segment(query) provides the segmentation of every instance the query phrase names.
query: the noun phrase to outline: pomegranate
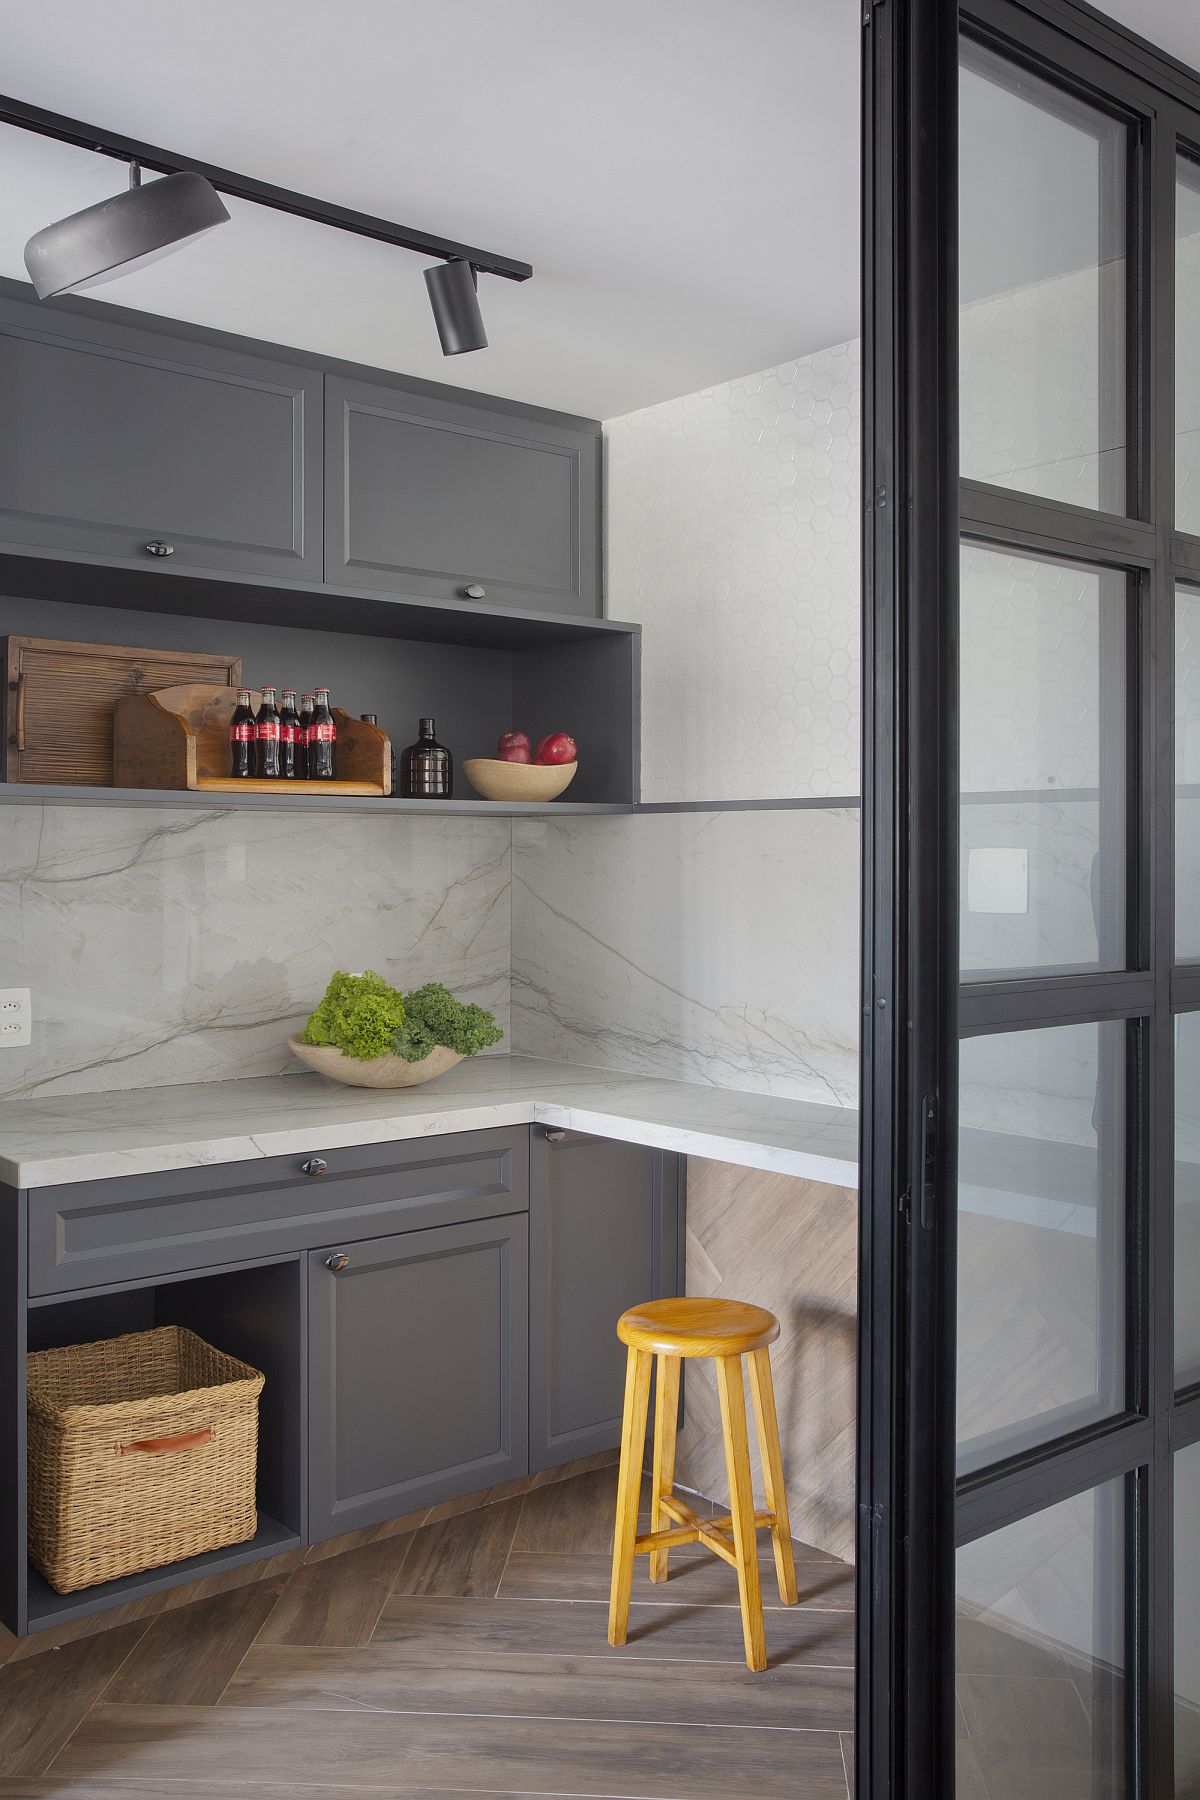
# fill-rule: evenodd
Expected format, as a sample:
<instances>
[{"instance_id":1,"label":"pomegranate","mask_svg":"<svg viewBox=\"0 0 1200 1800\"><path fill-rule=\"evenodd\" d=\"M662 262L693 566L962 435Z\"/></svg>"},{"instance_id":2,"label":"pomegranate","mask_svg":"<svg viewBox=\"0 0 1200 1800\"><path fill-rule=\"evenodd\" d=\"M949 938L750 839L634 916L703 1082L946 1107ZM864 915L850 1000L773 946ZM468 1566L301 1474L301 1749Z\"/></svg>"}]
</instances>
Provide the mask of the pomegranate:
<instances>
[{"instance_id":1,"label":"pomegranate","mask_svg":"<svg viewBox=\"0 0 1200 1800\"><path fill-rule=\"evenodd\" d=\"M530 764L534 760L528 743L512 743L502 738L498 750L498 759L514 763Z\"/></svg>"},{"instance_id":2,"label":"pomegranate","mask_svg":"<svg viewBox=\"0 0 1200 1800\"><path fill-rule=\"evenodd\" d=\"M576 741L567 733L559 731L547 735L539 741L533 759L536 763L544 765L560 765L576 761L578 755Z\"/></svg>"},{"instance_id":3,"label":"pomegranate","mask_svg":"<svg viewBox=\"0 0 1200 1800\"><path fill-rule=\"evenodd\" d=\"M497 752L499 758L506 760L529 760L525 757L513 757L509 753L516 749L523 749L528 752L532 752L532 743L530 737L522 731L510 731L501 735L498 741Z\"/></svg>"}]
</instances>

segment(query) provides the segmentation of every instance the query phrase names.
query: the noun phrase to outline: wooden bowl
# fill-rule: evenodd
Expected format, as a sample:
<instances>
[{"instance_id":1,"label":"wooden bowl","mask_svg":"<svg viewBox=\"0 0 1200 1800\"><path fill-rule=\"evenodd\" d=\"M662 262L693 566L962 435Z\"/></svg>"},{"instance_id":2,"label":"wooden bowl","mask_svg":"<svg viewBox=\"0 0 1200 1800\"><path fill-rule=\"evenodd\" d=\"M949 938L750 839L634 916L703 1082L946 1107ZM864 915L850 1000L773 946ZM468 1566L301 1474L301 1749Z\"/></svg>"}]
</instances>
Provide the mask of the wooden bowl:
<instances>
[{"instance_id":1,"label":"wooden bowl","mask_svg":"<svg viewBox=\"0 0 1200 1800\"><path fill-rule=\"evenodd\" d=\"M511 803L551 801L563 793L573 780L578 768L578 762L549 765L519 763L496 759L464 759L462 769L471 785L480 796L489 800Z\"/></svg>"},{"instance_id":2,"label":"wooden bowl","mask_svg":"<svg viewBox=\"0 0 1200 1800\"><path fill-rule=\"evenodd\" d=\"M338 1047L310 1045L302 1041L298 1034L288 1038L289 1046L298 1059L317 1072L343 1084L373 1089L397 1089L421 1085L445 1073L463 1059L461 1055L438 1045L423 1060L414 1063L390 1054L366 1061L346 1056Z\"/></svg>"}]
</instances>

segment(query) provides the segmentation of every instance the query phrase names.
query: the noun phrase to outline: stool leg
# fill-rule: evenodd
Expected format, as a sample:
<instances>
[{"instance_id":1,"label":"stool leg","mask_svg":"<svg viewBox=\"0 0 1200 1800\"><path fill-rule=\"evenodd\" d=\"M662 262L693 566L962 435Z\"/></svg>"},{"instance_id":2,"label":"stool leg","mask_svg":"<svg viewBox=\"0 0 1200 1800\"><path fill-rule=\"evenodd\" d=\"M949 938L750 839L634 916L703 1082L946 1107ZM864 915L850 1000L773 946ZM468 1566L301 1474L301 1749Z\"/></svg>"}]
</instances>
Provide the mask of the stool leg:
<instances>
[{"instance_id":1,"label":"stool leg","mask_svg":"<svg viewBox=\"0 0 1200 1800\"><path fill-rule=\"evenodd\" d=\"M660 1510L659 1499L673 1491L681 1359L660 1354L657 1358L657 1380L650 1530L655 1531L668 1527L673 1522ZM653 1582L667 1581L669 1550L652 1550L649 1557L649 1575Z\"/></svg>"},{"instance_id":2,"label":"stool leg","mask_svg":"<svg viewBox=\"0 0 1200 1800\"><path fill-rule=\"evenodd\" d=\"M727 1465L731 1518L747 1666L754 1672L766 1669L766 1650L758 1562L741 1357L737 1356L715 1358Z\"/></svg>"},{"instance_id":3,"label":"stool leg","mask_svg":"<svg viewBox=\"0 0 1200 1800\"><path fill-rule=\"evenodd\" d=\"M795 1604L797 1600L797 1583L779 1436L769 1351L764 1348L751 1353L749 1372L751 1393L761 1456L767 1507L775 1515L771 1533L779 1592L783 1604Z\"/></svg>"},{"instance_id":4,"label":"stool leg","mask_svg":"<svg viewBox=\"0 0 1200 1800\"><path fill-rule=\"evenodd\" d=\"M652 1353L630 1347L628 1353L610 1600L608 1642L617 1648L626 1643L645 1441L650 1382L653 1360Z\"/></svg>"}]
</instances>

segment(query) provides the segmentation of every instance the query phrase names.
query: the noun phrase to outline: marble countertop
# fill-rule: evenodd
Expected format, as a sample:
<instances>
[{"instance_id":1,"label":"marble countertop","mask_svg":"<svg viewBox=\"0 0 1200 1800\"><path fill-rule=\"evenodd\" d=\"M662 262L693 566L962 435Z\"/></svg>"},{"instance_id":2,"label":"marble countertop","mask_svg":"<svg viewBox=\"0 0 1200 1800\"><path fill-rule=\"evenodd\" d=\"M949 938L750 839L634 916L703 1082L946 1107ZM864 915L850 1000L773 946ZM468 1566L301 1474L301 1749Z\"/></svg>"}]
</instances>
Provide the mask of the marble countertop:
<instances>
[{"instance_id":1,"label":"marble countertop","mask_svg":"<svg viewBox=\"0 0 1200 1800\"><path fill-rule=\"evenodd\" d=\"M855 1189L858 1175L858 1114L849 1109L517 1056L486 1056L464 1062L427 1088L382 1091L342 1087L312 1073L0 1102L0 1179L18 1188L104 1178L495 1127L541 1123Z\"/></svg>"}]
</instances>

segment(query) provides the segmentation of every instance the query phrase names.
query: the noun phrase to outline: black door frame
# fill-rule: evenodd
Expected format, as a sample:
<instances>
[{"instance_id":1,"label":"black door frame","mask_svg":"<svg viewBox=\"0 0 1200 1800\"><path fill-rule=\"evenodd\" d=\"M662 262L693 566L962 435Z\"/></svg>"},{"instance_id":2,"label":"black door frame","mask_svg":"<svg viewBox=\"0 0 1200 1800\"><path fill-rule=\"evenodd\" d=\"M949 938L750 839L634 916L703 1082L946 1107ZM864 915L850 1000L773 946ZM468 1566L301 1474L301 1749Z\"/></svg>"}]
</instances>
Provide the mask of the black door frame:
<instances>
[{"instance_id":1,"label":"black door frame","mask_svg":"<svg viewBox=\"0 0 1200 1800\"><path fill-rule=\"evenodd\" d=\"M1129 517L1101 514L957 478L957 70L960 17L956 0L863 0L863 958L858 1499L857 1790L860 1800L921 1800L953 1794L953 1548L1110 1478L1126 1480L1130 1796L1172 1794L1171 1454L1200 1438L1200 1388L1173 1391L1173 1014L1200 1010L1200 965L1174 964L1174 583L1200 584L1200 538L1174 531L1174 190L1178 151L1200 156L1200 76L1076 0L962 0L962 29L1130 122L1129 189L1135 223L1128 245ZM957 659L959 534L980 543L1126 570L1129 587L1131 682L1127 854L1128 967L1116 971L958 985ZM959 1035L1108 1019L1128 1021L1130 1102L1125 1409L1115 1417L954 1482L957 1068Z\"/></svg>"}]
</instances>

